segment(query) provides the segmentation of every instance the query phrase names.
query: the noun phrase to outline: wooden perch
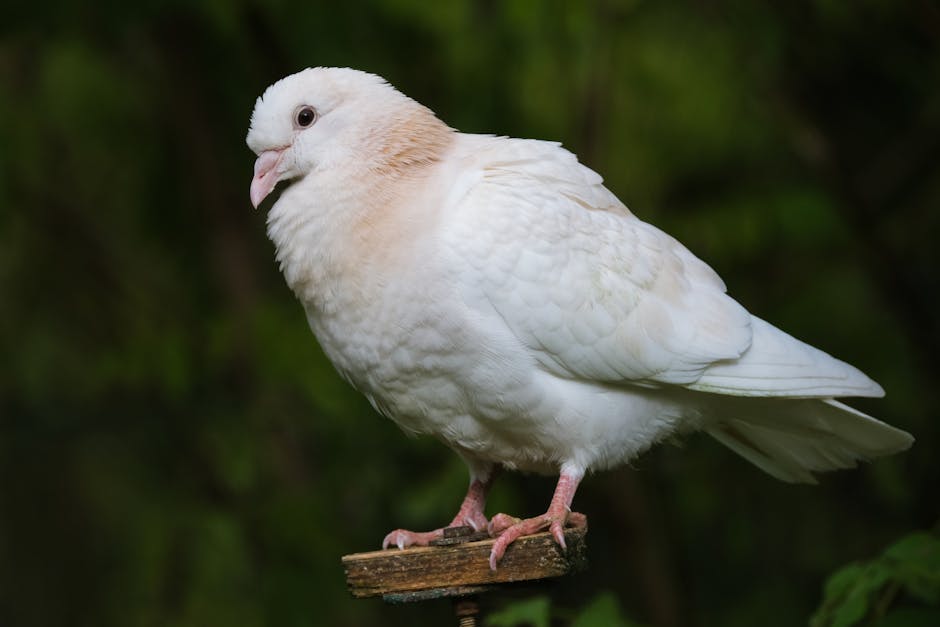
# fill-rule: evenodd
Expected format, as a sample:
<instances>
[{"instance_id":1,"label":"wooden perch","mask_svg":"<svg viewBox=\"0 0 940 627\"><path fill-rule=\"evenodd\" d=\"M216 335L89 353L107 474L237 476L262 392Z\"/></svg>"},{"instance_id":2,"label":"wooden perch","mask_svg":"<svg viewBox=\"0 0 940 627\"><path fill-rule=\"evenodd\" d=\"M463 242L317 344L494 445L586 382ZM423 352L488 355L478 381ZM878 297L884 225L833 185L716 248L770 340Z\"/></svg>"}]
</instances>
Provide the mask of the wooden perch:
<instances>
[{"instance_id":1,"label":"wooden perch","mask_svg":"<svg viewBox=\"0 0 940 627\"><path fill-rule=\"evenodd\" d=\"M565 532L567 550L563 551L548 532L520 538L509 546L495 573L490 570L488 561L493 539L480 539L469 527L445 529L445 537L435 542L435 546L385 550L347 555L342 558L349 589L353 596L359 598L382 596L386 601L398 603L445 597L462 597L494 589L495 585L557 577L585 568L585 528L568 528Z\"/></svg>"}]
</instances>

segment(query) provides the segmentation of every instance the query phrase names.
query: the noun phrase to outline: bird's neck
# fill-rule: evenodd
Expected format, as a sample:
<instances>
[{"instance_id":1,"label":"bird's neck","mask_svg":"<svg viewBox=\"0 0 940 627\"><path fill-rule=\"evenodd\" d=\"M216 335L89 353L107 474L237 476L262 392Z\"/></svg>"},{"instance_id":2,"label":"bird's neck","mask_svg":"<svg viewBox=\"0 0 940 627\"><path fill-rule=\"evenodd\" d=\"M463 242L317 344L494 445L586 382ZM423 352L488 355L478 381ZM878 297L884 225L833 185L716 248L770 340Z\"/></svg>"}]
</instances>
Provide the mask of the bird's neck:
<instances>
[{"instance_id":1,"label":"bird's neck","mask_svg":"<svg viewBox=\"0 0 940 627\"><path fill-rule=\"evenodd\" d=\"M433 165L441 161L455 141L456 132L443 123L429 109L410 101L409 106L405 107L396 114L393 123L367 131L364 145L368 146L370 158L364 160L379 178L409 178L419 175Z\"/></svg>"}]
</instances>

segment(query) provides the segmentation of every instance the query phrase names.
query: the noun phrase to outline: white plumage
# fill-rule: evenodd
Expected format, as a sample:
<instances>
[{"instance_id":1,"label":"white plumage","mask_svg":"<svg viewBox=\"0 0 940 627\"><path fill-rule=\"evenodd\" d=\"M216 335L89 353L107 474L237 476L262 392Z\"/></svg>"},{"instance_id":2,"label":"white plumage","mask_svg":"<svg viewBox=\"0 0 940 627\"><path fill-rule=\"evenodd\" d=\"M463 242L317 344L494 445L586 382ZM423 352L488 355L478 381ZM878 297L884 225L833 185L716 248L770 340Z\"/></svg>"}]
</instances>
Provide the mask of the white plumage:
<instances>
[{"instance_id":1,"label":"white plumage","mask_svg":"<svg viewBox=\"0 0 940 627\"><path fill-rule=\"evenodd\" d=\"M314 68L288 77L269 87L255 106L247 143L259 155L250 194L256 207L281 179L291 181L269 212L268 230L287 281L304 306L312 331L341 374L406 431L436 436L463 457L471 471L471 487L453 524L487 525L482 506L496 466L561 475L547 514L520 522L501 515L489 521L490 532L499 537L490 560L493 567L514 538L549 526L560 543L565 521L583 524L583 516L567 514L578 482L586 471L624 464L655 443L676 433L702 429L775 477L788 481L813 481L812 472L853 466L856 460L897 452L911 445L912 436L830 399L845 396L882 396L884 391L863 373L756 318L728 296L719 276L672 237L638 219L602 185L602 179L556 143L457 133L376 76L348 69ZM384 544L423 544L441 533L395 530Z\"/></svg>"}]
</instances>

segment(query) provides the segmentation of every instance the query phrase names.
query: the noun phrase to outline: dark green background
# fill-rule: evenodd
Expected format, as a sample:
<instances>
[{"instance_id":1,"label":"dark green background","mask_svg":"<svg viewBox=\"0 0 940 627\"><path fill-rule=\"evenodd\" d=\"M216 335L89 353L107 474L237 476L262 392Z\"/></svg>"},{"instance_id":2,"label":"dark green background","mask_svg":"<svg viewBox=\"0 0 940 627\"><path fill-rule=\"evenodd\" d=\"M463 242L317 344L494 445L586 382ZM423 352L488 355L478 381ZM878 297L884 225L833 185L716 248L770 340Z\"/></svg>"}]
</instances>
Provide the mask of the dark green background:
<instances>
[{"instance_id":1,"label":"dark green background","mask_svg":"<svg viewBox=\"0 0 940 627\"><path fill-rule=\"evenodd\" d=\"M940 9L930 1L533 2L385 0L376 2L14 2L4 4L0 51L0 624L18 626L449 624L447 603L397 609L346 595L339 556L375 547L392 527L430 528L450 519L465 489L466 473L453 454L430 440L409 440L339 379L320 352L274 263L263 211L252 211L247 197L254 157L243 144L254 99L274 80L309 65L341 65L377 72L460 130L559 140L581 157L634 212L676 236L723 275L733 296L759 316L858 366L884 385L889 396L853 404L915 434L919 441L909 453L825 478L817 488L778 483L705 436L658 448L620 471L588 477L574 504L590 516L590 571L551 588L561 617L609 589L627 617L653 625L802 625L819 601L825 576L848 560L871 556L904 532L931 527L938 518L940 298ZM552 480L504 474L488 510L533 515L545 510Z\"/></svg>"}]
</instances>

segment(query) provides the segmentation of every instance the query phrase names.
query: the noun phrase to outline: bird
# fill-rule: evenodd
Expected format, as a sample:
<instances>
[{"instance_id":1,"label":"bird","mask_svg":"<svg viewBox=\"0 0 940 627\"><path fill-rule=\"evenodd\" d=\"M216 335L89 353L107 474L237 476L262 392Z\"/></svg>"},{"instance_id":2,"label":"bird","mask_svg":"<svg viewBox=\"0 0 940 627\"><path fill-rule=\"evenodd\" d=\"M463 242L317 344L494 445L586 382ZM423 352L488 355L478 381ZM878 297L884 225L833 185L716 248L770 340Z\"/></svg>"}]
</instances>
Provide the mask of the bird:
<instances>
[{"instance_id":1,"label":"bird","mask_svg":"<svg viewBox=\"0 0 940 627\"><path fill-rule=\"evenodd\" d=\"M637 217L603 183L603 179L558 142L459 132L379 76L350 68L310 67L272 83L255 102L246 140L256 157L249 198L255 208L279 186L278 198L268 209L266 227L285 281L303 306L310 329L339 374L406 433L434 437L455 452L469 468L469 488L450 526L467 526L495 537L488 561L493 571L517 538L548 530L563 550L565 526L587 526L587 517L570 509L576 491L585 474L626 465L655 444L701 430L770 475L785 482L815 483L815 472L854 467L856 462L903 451L913 444L913 436L842 403L840 397L883 397L883 388L859 370L795 338L751 313L731 297L718 274L670 235ZM546 513L530 518L485 514L486 496L499 470L558 476ZM426 545L443 535L443 528L423 532L395 529L384 538L382 548Z\"/></svg>"}]
</instances>

